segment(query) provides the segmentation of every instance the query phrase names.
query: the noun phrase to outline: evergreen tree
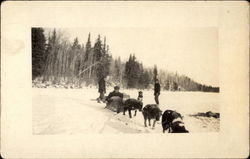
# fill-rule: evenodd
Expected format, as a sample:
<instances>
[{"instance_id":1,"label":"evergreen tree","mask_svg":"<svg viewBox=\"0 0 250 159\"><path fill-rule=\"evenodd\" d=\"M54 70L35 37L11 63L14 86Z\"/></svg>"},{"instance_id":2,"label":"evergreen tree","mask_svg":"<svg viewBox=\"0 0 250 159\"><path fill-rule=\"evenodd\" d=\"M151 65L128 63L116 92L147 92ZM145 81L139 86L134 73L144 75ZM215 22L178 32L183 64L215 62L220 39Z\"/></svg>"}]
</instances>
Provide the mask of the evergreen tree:
<instances>
[{"instance_id":1,"label":"evergreen tree","mask_svg":"<svg viewBox=\"0 0 250 159\"><path fill-rule=\"evenodd\" d=\"M122 84L122 75L123 77L122 64L119 56L117 60L116 58L114 61L114 65L113 68L114 66L113 73L112 74L114 78L113 78L116 84L117 83Z\"/></svg>"},{"instance_id":2,"label":"evergreen tree","mask_svg":"<svg viewBox=\"0 0 250 159\"><path fill-rule=\"evenodd\" d=\"M92 65L93 53L93 48L91 46L91 35L89 32L88 39L86 45L84 61L84 69L85 69L91 65ZM85 76L88 80L87 79L87 83L91 83L90 80L90 79L92 76L92 67L91 67L86 71Z\"/></svg>"},{"instance_id":3,"label":"evergreen tree","mask_svg":"<svg viewBox=\"0 0 250 159\"><path fill-rule=\"evenodd\" d=\"M167 90L171 89L170 88L170 84L169 80L166 80L165 83L164 89Z\"/></svg>"},{"instance_id":4,"label":"evergreen tree","mask_svg":"<svg viewBox=\"0 0 250 159\"><path fill-rule=\"evenodd\" d=\"M74 40L72 47L72 49L80 49L81 48L81 44L80 46L77 36Z\"/></svg>"},{"instance_id":5,"label":"evergreen tree","mask_svg":"<svg viewBox=\"0 0 250 159\"><path fill-rule=\"evenodd\" d=\"M154 72L153 70L154 76L154 81L158 78L158 74L157 67L155 64L154 68Z\"/></svg>"},{"instance_id":6,"label":"evergreen tree","mask_svg":"<svg viewBox=\"0 0 250 159\"><path fill-rule=\"evenodd\" d=\"M88 39L88 40L86 44L86 52L84 61L87 61L89 58L89 56L91 48L91 41L90 40L91 36L89 32Z\"/></svg>"},{"instance_id":7,"label":"evergreen tree","mask_svg":"<svg viewBox=\"0 0 250 159\"><path fill-rule=\"evenodd\" d=\"M147 89L149 87L150 81L150 75L148 71L146 70L142 70L142 73L139 79L139 83L138 81L139 84L139 88L142 89Z\"/></svg>"},{"instance_id":8,"label":"evergreen tree","mask_svg":"<svg viewBox=\"0 0 250 159\"><path fill-rule=\"evenodd\" d=\"M46 40L45 39L44 32L43 28L32 28L32 79L36 79L34 78L41 76L44 70L45 66L45 62L46 58L45 53L45 44Z\"/></svg>"},{"instance_id":9,"label":"evergreen tree","mask_svg":"<svg viewBox=\"0 0 250 159\"><path fill-rule=\"evenodd\" d=\"M184 75L180 75L176 72L174 73L163 70L157 70L157 66L150 68L144 68L142 63L138 62L134 54L130 54L128 61L124 62L121 61L120 57L113 59L109 49L109 45L106 44L106 37L104 37L103 44L99 35L93 47L91 46L90 33L89 33L86 45L80 45L77 37L74 39L73 43L63 39L60 33L54 29L45 39L43 28L32 28L32 77L33 81L37 77L43 77L43 81L51 81L55 83L61 82L61 79L67 83L72 83L81 85L81 82L86 82L86 84L97 84L97 81L102 78L111 75L112 82L125 86L128 88L138 88L143 89L148 88L152 88L155 80L157 77L161 82L162 88L166 90L177 90L194 91L215 92L219 92L219 87L213 87L198 83Z\"/></svg>"},{"instance_id":10,"label":"evergreen tree","mask_svg":"<svg viewBox=\"0 0 250 159\"><path fill-rule=\"evenodd\" d=\"M126 62L125 67L125 77L127 81L127 87L130 88L136 88L138 85L139 80L142 70L140 65L136 60L136 59L135 55L130 55L129 60Z\"/></svg>"},{"instance_id":11,"label":"evergreen tree","mask_svg":"<svg viewBox=\"0 0 250 159\"><path fill-rule=\"evenodd\" d=\"M105 45L102 45L101 38L100 40L100 35L98 35L98 38L94 46L94 56L93 63L97 63L95 67L94 68L95 73L97 82L101 79L105 77L109 74L109 69L111 61L111 58L109 54L107 53L106 52L106 38L105 41Z\"/></svg>"},{"instance_id":12,"label":"evergreen tree","mask_svg":"<svg viewBox=\"0 0 250 159\"><path fill-rule=\"evenodd\" d=\"M57 44L56 45L57 39L57 34L55 29L54 29L51 37L49 37L48 46L47 50L46 51L48 55L47 61L46 74L50 77L54 77L55 75L56 69L57 55L58 47L56 46Z\"/></svg>"},{"instance_id":13,"label":"evergreen tree","mask_svg":"<svg viewBox=\"0 0 250 159\"><path fill-rule=\"evenodd\" d=\"M94 46L94 57L93 61L95 61L93 63L97 61L97 62L100 61L103 54L102 41L101 43L100 35L98 35L98 38Z\"/></svg>"},{"instance_id":14,"label":"evergreen tree","mask_svg":"<svg viewBox=\"0 0 250 159\"><path fill-rule=\"evenodd\" d=\"M80 69L80 63L81 61L80 56L80 52L81 46L78 41L78 40L77 36L74 40L72 47L72 51L73 55L70 55L73 57L72 66L72 72L74 72L74 74L76 77L79 73Z\"/></svg>"},{"instance_id":15,"label":"evergreen tree","mask_svg":"<svg viewBox=\"0 0 250 159\"><path fill-rule=\"evenodd\" d=\"M130 88L132 87L132 81L133 83L132 79L133 80L131 76L132 72L131 74L132 70L132 66L133 68L132 63L132 56L130 53L129 60L126 62L125 67L125 78L127 82L127 87Z\"/></svg>"},{"instance_id":16,"label":"evergreen tree","mask_svg":"<svg viewBox=\"0 0 250 159\"><path fill-rule=\"evenodd\" d=\"M175 82L173 82L173 87L174 91L178 90L178 84Z\"/></svg>"}]
</instances>

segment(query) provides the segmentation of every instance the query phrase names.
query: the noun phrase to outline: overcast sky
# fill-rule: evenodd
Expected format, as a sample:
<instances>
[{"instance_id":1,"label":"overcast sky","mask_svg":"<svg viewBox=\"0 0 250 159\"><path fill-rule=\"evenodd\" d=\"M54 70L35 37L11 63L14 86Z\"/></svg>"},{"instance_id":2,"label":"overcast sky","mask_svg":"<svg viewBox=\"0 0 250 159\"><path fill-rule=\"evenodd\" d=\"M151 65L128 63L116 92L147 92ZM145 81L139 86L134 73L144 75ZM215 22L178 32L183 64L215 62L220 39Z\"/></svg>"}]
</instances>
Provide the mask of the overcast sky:
<instances>
[{"instance_id":1,"label":"overcast sky","mask_svg":"<svg viewBox=\"0 0 250 159\"><path fill-rule=\"evenodd\" d=\"M108 45L110 45L110 53L115 57L120 56L123 61L128 60L129 54L134 53L137 58L146 66L152 66L156 64L158 68L175 72L176 71L180 74L184 74L200 83L215 86L219 86L218 43L218 35L217 28L213 27L200 27L198 28L190 27L184 28L80 28L60 29L64 34L67 37L72 41L76 37L78 37L80 43L86 43L89 31L91 34L92 47L99 33L102 39L106 36Z\"/></svg>"}]
</instances>

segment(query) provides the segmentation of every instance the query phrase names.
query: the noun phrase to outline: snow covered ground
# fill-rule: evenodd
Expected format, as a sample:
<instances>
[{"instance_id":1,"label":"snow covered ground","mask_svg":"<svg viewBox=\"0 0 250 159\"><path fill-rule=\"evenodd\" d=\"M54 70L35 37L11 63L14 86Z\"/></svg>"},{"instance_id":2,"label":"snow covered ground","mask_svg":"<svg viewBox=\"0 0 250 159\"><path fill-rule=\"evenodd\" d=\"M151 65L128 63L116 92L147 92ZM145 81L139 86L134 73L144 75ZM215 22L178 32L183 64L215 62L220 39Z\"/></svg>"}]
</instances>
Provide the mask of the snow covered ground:
<instances>
[{"instance_id":1,"label":"snow covered ground","mask_svg":"<svg viewBox=\"0 0 250 159\"><path fill-rule=\"evenodd\" d=\"M155 130L149 127L145 128L142 113L138 112L136 117L129 119L128 114L124 115L121 113L117 114L107 109L104 109L105 105L104 103L98 103L94 100L98 97L97 89L95 88L74 89L54 88L33 88L33 95L32 100L33 108L32 112L33 126L33 133L36 134L72 134L115 133L115 134L122 133L162 133L162 129L160 121L156 124ZM160 97L160 107L163 112L167 109L176 110L184 116L185 127L192 133L197 132L215 132L219 131L220 123L219 119L204 117L198 117L190 116L202 111L204 113L208 111L219 112L219 93L186 92L167 92L162 91ZM144 95L144 106L147 104L154 104L153 90L143 91ZM121 92L127 93L133 98L137 98L138 90L121 90ZM107 90L108 93L113 90Z\"/></svg>"}]
</instances>

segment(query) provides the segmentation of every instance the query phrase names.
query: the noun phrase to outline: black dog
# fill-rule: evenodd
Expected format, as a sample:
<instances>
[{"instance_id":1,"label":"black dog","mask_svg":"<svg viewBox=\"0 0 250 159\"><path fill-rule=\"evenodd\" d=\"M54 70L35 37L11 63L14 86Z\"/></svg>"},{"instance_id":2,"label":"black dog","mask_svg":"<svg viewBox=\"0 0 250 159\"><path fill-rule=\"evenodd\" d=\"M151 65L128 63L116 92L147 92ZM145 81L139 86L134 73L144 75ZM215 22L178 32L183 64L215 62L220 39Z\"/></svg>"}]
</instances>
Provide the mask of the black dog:
<instances>
[{"instance_id":1,"label":"black dog","mask_svg":"<svg viewBox=\"0 0 250 159\"><path fill-rule=\"evenodd\" d=\"M148 119L149 125L150 127L151 125L150 120L152 119L154 120L153 127L154 128L156 121L159 121L160 119L161 114L162 116L162 111L160 110L156 104L150 104L146 105L143 109L142 112L144 119L144 124L146 128L147 126L146 122Z\"/></svg>"},{"instance_id":2,"label":"black dog","mask_svg":"<svg viewBox=\"0 0 250 159\"><path fill-rule=\"evenodd\" d=\"M137 100L132 98L128 99L124 102L123 107L123 115L125 115L125 113L128 109L129 115L129 117L132 118L131 111L131 110L135 110L135 112L134 116L136 116L137 109L140 111L142 111L143 104L142 101Z\"/></svg>"},{"instance_id":3,"label":"black dog","mask_svg":"<svg viewBox=\"0 0 250 159\"><path fill-rule=\"evenodd\" d=\"M187 133L190 131L186 130L186 129L182 120L183 118L180 113L177 112L172 110L167 110L163 113L162 120L163 133L165 133L165 129L166 131L168 128L168 132L171 133Z\"/></svg>"}]
</instances>

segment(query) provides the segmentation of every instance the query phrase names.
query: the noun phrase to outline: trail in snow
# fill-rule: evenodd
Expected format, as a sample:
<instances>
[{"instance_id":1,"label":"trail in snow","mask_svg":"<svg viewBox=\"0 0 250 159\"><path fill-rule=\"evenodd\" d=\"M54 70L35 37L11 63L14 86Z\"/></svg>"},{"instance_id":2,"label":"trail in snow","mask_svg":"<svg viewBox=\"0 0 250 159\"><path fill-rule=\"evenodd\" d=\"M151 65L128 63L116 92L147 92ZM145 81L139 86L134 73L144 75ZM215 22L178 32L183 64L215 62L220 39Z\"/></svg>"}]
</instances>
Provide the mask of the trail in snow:
<instances>
[{"instance_id":1,"label":"trail in snow","mask_svg":"<svg viewBox=\"0 0 250 159\"><path fill-rule=\"evenodd\" d=\"M33 123L33 134L81 134L106 133L110 134L129 133L162 133L162 129L160 121L155 124L155 130L149 127L145 128L142 113L138 111L136 116L130 119L127 112L125 116L121 113L117 114L107 109L104 109L105 105L104 103L98 103L94 100L98 95L97 90L93 88L76 89L46 88L48 89L33 88L33 99L32 97L33 111L32 115ZM219 119L203 117L199 117L189 116L201 112L205 112L210 111L215 112L219 112L219 93L187 92L162 92L160 96L160 107L163 111L167 109L175 110L179 112L183 115L186 128L191 132L214 132L219 131ZM144 91L144 105L154 103L153 91ZM136 90L120 90L123 92L129 94L132 98L136 98L138 91Z\"/></svg>"}]
</instances>

